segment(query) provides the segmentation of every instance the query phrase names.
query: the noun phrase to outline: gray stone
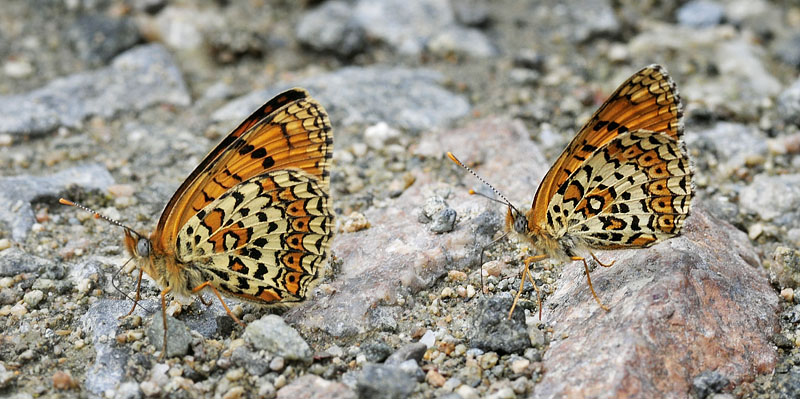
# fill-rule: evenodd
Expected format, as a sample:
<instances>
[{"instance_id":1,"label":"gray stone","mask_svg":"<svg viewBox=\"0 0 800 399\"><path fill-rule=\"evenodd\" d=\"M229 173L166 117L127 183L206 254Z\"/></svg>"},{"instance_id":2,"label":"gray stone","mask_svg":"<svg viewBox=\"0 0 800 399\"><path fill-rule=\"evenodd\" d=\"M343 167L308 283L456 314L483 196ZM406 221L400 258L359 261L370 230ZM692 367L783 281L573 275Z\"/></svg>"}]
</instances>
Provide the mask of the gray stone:
<instances>
[{"instance_id":1,"label":"gray stone","mask_svg":"<svg viewBox=\"0 0 800 399\"><path fill-rule=\"evenodd\" d=\"M477 27L486 25L489 21L489 3L485 0L461 0L451 3L455 13L456 20L460 23L467 26L473 26Z\"/></svg>"},{"instance_id":2,"label":"gray stone","mask_svg":"<svg viewBox=\"0 0 800 399\"><path fill-rule=\"evenodd\" d=\"M68 36L80 57L91 64L99 65L105 63L123 51L133 46L142 39L133 20L125 17L115 18L100 14L81 15L68 32Z\"/></svg>"},{"instance_id":3,"label":"gray stone","mask_svg":"<svg viewBox=\"0 0 800 399\"><path fill-rule=\"evenodd\" d=\"M243 366L248 373L255 376L261 376L267 373L270 369L269 365L270 361L270 358L265 358L249 350L244 346L240 346L234 350L231 356L231 361L239 366Z\"/></svg>"},{"instance_id":4,"label":"gray stone","mask_svg":"<svg viewBox=\"0 0 800 399\"><path fill-rule=\"evenodd\" d=\"M256 348L287 359L308 362L312 360L313 353L308 345L295 329L286 324L280 316L274 315L268 315L251 323L246 327L243 337L246 341L250 343Z\"/></svg>"},{"instance_id":5,"label":"gray stone","mask_svg":"<svg viewBox=\"0 0 800 399\"><path fill-rule=\"evenodd\" d=\"M363 28L369 38L381 40L394 48L401 53L408 54L417 54L421 53L428 38L455 22L455 16L448 0L420 0L411 2L403 0L359 0L352 12L354 17Z\"/></svg>"},{"instance_id":6,"label":"gray stone","mask_svg":"<svg viewBox=\"0 0 800 399\"><path fill-rule=\"evenodd\" d=\"M777 398L784 399L796 398L798 392L800 392L800 367L795 366L785 373L776 373L773 377L772 386L774 386L773 391L776 395Z\"/></svg>"},{"instance_id":7,"label":"gray stone","mask_svg":"<svg viewBox=\"0 0 800 399\"><path fill-rule=\"evenodd\" d=\"M456 119L465 116L471 107L464 97L452 93L440 86L445 79L441 73L426 69L388 68L384 67L347 67L337 71L297 81L283 83L272 89L257 91L231 101L211 115L213 119L219 121L239 121L248 115L268 98L285 89L295 86L305 87L318 100L324 105L334 123L345 126L356 124L369 125L384 122L391 126L414 131L428 130L446 125Z\"/></svg>"},{"instance_id":8,"label":"gray stone","mask_svg":"<svg viewBox=\"0 0 800 399\"><path fill-rule=\"evenodd\" d=\"M362 51L366 45L366 36L363 27L359 25L355 19L350 5L342 1L335 0L326 2L303 15L297 25L296 34L300 42L318 51L327 51L344 56L350 56Z\"/></svg>"},{"instance_id":9,"label":"gray stone","mask_svg":"<svg viewBox=\"0 0 800 399\"><path fill-rule=\"evenodd\" d=\"M457 55L483 58L495 56L498 52L496 48L482 32L473 28L466 28L455 25L451 25L432 35L426 44L426 48L430 53L441 56Z\"/></svg>"},{"instance_id":10,"label":"gray stone","mask_svg":"<svg viewBox=\"0 0 800 399\"><path fill-rule=\"evenodd\" d=\"M114 338L120 325L119 317L126 314L130 310L131 302L127 300L115 300L101 299L92 305L86 313L80 318L82 327L90 336L95 355L94 363L88 366L85 380L82 385L90 392L96 395L101 395L105 392L118 386L124 377L126 364L130 355L127 348L116 345ZM152 301L141 301L141 305L153 308L157 305ZM134 315L146 316L142 306L138 306Z\"/></svg>"},{"instance_id":11,"label":"gray stone","mask_svg":"<svg viewBox=\"0 0 800 399\"><path fill-rule=\"evenodd\" d=\"M426 374L424 370L419 366L418 362L412 359L410 359L398 364L397 367L401 370L407 374L411 376L418 382L424 382Z\"/></svg>"},{"instance_id":12,"label":"gray stone","mask_svg":"<svg viewBox=\"0 0 800 399\"><path fill-rule=\"evenodd\" d=\"M800 33L792 33L790 36L777 40L774 46L773 50L780 60L789 65L800 68Z\"/></svg>"},{"instance_id":13,"label":"gray stone","mask_svg":"<svg viewBox=\"0 0 800 399\"><path fill-rule=\"evenodd\" d=\"M716 393L720 393L729 383L729 380L723 375L716 371L706 370L701 373L692 380L692 391L697 399L704 399L709 397Z\"/></svg>"},{"instance_id":14,"label":"gray stone","mask_svg":"<svg viewBox=\"0 0 800 399\"><path fill-rule=\"evenodd\" d=\"M189 350L192 343L192 336L190 330L184 322L171 316L167 315L167 331L166 335L167 339L166 352L163 356L167 358L184 356L189 353ZM150 341L157 351L163 351L164 346L164 326L162 317L163 315L159 308L154 314L151 322L146 331Z\"/></svg>"},{"instance_id":15,"label":"gray stone","mask_svg":"<svg viewBox=\"0 0 800 399\"><path fill-rule=\"evenodd\" d=\"M0 277L12 277L23 273L40 272L55 265L51 260L39 257L28 253L17 247L12 247L0 252Z\"/></svg>"},{"instance_id":16,"label":"gray stone","mask_svg":"<svg viewBox=\"0 0 800 399\"><path fill-rule=\"evenodd\" d=\"M800 214L800 174L791 174L772 176L764 174L759 174L754 177L752 182L742 189L739 196L739 204L742 211L755 214L764 221L772 221L778 225L791 226L797 226Z\"/></svg>"},{"instance_id":17,"label":"gray stone","mask_svg":"<svg viewBox=\"0 0 800 399\"><path fill-rule=\"evenodd\" d=\"M491 351L503 354L521 353L532 345L525 322L524 312L519 306L509 320L508 313L514 299L509 295L499 295L490 297L483 297L478 300L478 306L479 312L472 323L474 327L469 336L470 345L485 351Z\"/></svg>"},{"instance_id":18,"label":"gray stone","mask_svg":"<svg viewBox=\"0 0 800 399\"><path fill-rule=\"evenodd\" d=\"M6 387L13 381L15 376L14 372L6 370L5 366L1 363L0 364L0 389Z\"/></svg>"},{"instance_id":19,"label":"gray stone","mask_svg":"<svg viewBox=\"0 0 800 399\"><path fill-rule=\"evenodd\" d=\"M89 72L80 73L51 81L44 87L22 94L0 96L0 133L35 136L48 133L61 126L78 127L85 118L94 115L108 118L120 111L141 110L158 103L172 104L182 106L190 105L190 97L179 68L163 46L152 44L137 47L117 56L108 67Z\"/></svg>"},{"instance_id":20,"label":"gray stone","mask_svg":"<svg viewBox=\"0 0 800 399\"><path fill-rule=\"evenodd\" d=\"M605 0L572 0L564 2L559 1L545 2L542 6L548 8L548 12L539 14L542 21L560 31L573 42L578 43L588 42L597 37L613 35L619 32L621 27L610 2Z\"/></svg>"},{"instance_id":21,"label":"gray stone","mask_svg":"<svg viewBox=\"0 0 800 399\"><path fill-rule=\"evenodd\" d=\"M356 390L360 399L385 399L404 398L409 396L413 392L416 385L414 378L396 366L370 364L366 364L357 376L356 385Z\"/></svg>"},{"instance_id":22,"label":"gray stone","mask_svg":"<svg viewBox=\"0 0 800 399\"><path fill-rule=\"evenodd\" d=\"M698 156L692 161L696 162L707 162L715 167L709 167L714 173L718 173L720 178L727 178L742 168L746 167L748 160L756 158L765 158L768 154L767 137L756 127L738 123L724 122L719 122L704 130L690 132L685 135L688 148L697 150Z\"/></svg>"},{"instance_id":23,"label":"gray stone","mask_svg":"<svg viewBox=\"0 0 800 399\"><path fill-rule=\"evenodd\" d=\"M370 326L378 331L386 331L393 332L397 330L398 325L397 320L403 308L396 306L377 306L370 310L368 316Z\"/></svg>"},{"instance_id":24,"label":"gray stone","mask_svg":"<svg viewBox=\"0 0 800 399\"><path fill-rule=\"evenodd\" d=\"M724 16L724 7L715 1L705 0L695 0L687 3L682 6L677 10L676 17L679 24L695 28L705 28L717 25L721 22Z\"/></svg>"},{"instance_id":25,"label":"gray stone","mask_svg":"<svg viewBox=\"0 0 800 399\"><path fill-rule=\"evenodd\" d=\"M307 374L297 378L289 384L277 391L277 399L353 399L360 398L352 390L342 383L334 381L327 381L320 377L311 374Z\"/></svg>"},{"instance_id":26,"label":"gray stone","mask_svg":"<svg viewBox=\"0 0 800 399\"><path fill-rule=\"evenodd\" d=\"M387 359L392 353L392 348L384 342L375 342L371 343L367 343L361 346L362 353L365 355L367 361L373 363L380 363Z\"/></svg>"},{"instance_id":27,"label":"gray stone","mask_svg":"<svg viewBox=\"0 0 800 399\"><path fill-rule=\"evenodd\" d=\"M452 231L454 229L457 213L454 209L448 207L448 208L443 209L433 216L432 221L430 227L430 231L436 233L444 233Z\"/></svg>"},{"instance_id":28,"label":"gray stone","mask_svg":"<svg viewBox=\"0 0 800 399\"><path fill-rule=\"evenodd\" d=\"M787 88L780 93L777 100L777 108L778 114L784 122L800 126L800 79L797 79Z\"/></svg>"},{"instance_id":29,"label":"gray stone","mask_svg":"<svg viewBox=\"0 0 800 399\"><path fill-rule=\"evenodd\" d=\"M72 168L47 176L38 177L24 176L4 177L0 178L0 202L7 205L0 208L0 220L10 227L12 238L16 241L20 242L24 240L35 221L35 217L31 202L42 197L56 197L70 186L78 186L86 190L104 190L115 181L105 168L97 164L90 164ZM0 115L0 120L4 119Z\"/></svg>"},{"instance_id":30,"label":"gray stone","mask_svg":"<svg viewBox=\"0 0 800 399\"><path fill-rule=\"evenodd\" d=\"M419 342L415 342L404 345L393 353L386 359L385 363L389 365L402 363L408 360L413 360L417 362L421 361L428 347L424 344Z\"/></svg>"}]
</instances>

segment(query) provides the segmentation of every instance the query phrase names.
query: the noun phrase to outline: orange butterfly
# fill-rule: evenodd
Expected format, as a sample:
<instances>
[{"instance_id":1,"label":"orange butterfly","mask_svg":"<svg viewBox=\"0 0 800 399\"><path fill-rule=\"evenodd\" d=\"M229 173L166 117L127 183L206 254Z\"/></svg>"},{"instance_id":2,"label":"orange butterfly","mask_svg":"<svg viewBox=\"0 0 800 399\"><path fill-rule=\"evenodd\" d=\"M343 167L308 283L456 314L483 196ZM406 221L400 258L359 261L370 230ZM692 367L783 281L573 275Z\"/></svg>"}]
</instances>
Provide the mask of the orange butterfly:
<instances>
[{"instance_id":1,"label":"orange butterfly","mask_svg":"<svg viewBox=\"0 0 800 399\"><path fill-rule=\"evenodd\" d=\"M167 204L153 232L148 237L70 201L61 199L62 204L77 206L124 228L125 246L139 267L136 300L129 314L133 312L139 299L142 274L147 273L162 288L161 295L164 336L163 356L166 352L166 293L188 296L209 288L218 298L231 318L243 325L223 301L221 294L260 305L283 304L302 301L318 280L332 234L332 214L329 204L329 170L332 151L332 129L326 111L303 89L295 88L277 95L248 117L210 152L181 185Z\"/></svg>"},{"instance_id":2,"label":"orange butterfly","mask_svg":"<svg viewBox=\"0 0 800 399\"><path fill-rule=\"evenodd\" d=\"M600 266L609 267L614 263L603 264L595 256L591 249L643 248L680 234L684 220L688 216L693 195L692 174L689 158L683 142L682 107L676 87L664 68L658 65L651 65L637 72L621 85L594 114L573 139L546 174L535 195L531 208L523 214L501 195L507 207L506 229L531 244L539 253L525 259L521 284L509 314L510 318L527 277L539 293L539 310L541 319L541 296L529 271L529 263L551 258L561 260L578 260L583 262L590 291L600 307L607 310L593 290L586 258L580 255L588 253ZM468 170L452 153L447 153L450 159Z\"/></svg>"}]
</instances>

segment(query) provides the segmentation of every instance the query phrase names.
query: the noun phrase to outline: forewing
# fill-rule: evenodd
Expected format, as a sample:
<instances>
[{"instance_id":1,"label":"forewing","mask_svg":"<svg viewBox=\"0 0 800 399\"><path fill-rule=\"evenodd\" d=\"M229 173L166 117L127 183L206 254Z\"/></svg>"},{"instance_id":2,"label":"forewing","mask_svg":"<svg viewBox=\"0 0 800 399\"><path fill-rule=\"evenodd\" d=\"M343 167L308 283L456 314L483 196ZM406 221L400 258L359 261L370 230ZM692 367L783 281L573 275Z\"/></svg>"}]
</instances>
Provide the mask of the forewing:
<instances>
[{"instance_id":1,"label":"forewing","mask_svg":"<svg viewBox=\"0 0 800 399\"><path fill-rule=\"evenodd\" d=\"M557 190L547 210L547 222L554 227L555 235L579 237L591 247L606 249L646 247L664 239L678 235L689 212L693 195L692 176L689 159L681 143L665 133L639 130L621 134L604 145L584 162Z\"/></svg>"},{"instance_id":2,"label":"forewing","mask_svg":"<svg viewBox=\"0 0 800 399\"><path fill-rule=\"evenodd\" d=\"M304 171L319 180L327 189L328 171L332 150L332 133L329 119L323 107L308 95L304 89L295 88L280 94L269 101L244 121L212 150L175 193L162 214L152 239L155 245L169 253L174 251L173 244L179 230L194 215L239 183L269 171L292 168Z\"/></svg>"},{"instance_id":3,"label":"forewing","mask_svg":"<svg viewBox=\"0 0 800 399\"><path fill-rule=\"evenodd\" d=\"M675 85L664 68L658 65L651 65L637 72L619 87L594 114L565 149L545 176L536 193L533 203L530 224L541 227L545 225L548 206L555 193L579 167L601 147L619 135L640 129L663 133L677 141L681 140L683 133L681 102Z\"/></svg>"},{"instance_id":4,"label":"forewing","mask_svg":"<svg viewBox=\"0 0 800 399\"><path fill-rule=\"evenodd\" d=\"M318 279L320 269L326 258L332 231L332 214L330 209L327 182L302 171L292 169L267 172L251 178L235 186L207 205L188 220L177 236L178 260L200 273L204 281L209 281L224 294L260 304L282 303L302 301Z\"/></svg>"}]
</instances>

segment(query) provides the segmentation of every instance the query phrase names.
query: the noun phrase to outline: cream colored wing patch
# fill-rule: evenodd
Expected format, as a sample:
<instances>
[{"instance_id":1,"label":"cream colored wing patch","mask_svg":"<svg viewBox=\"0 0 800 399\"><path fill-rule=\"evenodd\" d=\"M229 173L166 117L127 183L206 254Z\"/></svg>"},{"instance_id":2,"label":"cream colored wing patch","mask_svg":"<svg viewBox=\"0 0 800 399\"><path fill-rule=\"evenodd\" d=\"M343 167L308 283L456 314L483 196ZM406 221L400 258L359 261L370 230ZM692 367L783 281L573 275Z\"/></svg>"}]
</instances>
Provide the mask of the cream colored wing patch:
<instances>
[{"instance_id":1,"label":"cream colored wing patch","mask_svg":"<svg viewBox=\"0 0 800 399\"><path fill-rule=\"evenodd\" d=\"M689 210L693 195L692 174L688 157L679 142L665 133L638 130L621 134L607 143L601 150L596 152L566 181L559 187L547 211L548 222L553 226L557 236L567 235L580 238L592 247L607 249L646 247L658 241L678 235Z\"/></svg>"},{"instance_id":2,"label":"cream colored wing patch","mask_svg":"<svg viewBox=\"0 0 800 399\"><path fill-rule=\"evenodd\" d=\"M301 170L288 169L268 172L243 181L213 201L187 221L179 233L176 243L178 261L201 266L195 268L206 281L210 281L225 294L261 304L302 301L318 278L320 269L324 263L332 232L332 214L330 210L328 193L317 178Z\"/></svg>"}]
</instances>

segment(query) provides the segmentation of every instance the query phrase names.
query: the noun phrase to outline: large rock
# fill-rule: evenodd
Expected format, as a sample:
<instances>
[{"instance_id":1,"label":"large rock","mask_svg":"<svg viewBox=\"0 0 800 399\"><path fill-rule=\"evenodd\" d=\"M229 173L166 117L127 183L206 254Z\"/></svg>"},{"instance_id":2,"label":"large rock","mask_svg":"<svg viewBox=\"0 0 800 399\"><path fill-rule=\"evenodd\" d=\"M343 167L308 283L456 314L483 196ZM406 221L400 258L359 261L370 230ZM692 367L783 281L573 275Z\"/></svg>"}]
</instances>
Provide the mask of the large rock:
<instances>
[{"instance_id":1,"label":"large rock","mask_svg":"<svg viewBox=\"0 0 800 399\"><path fill-rule=\"evenodd\" d=\"M48 133L62 126L71 127L79 126L84 119L90 116L110 117L122 110L140 110L158 103L172 104L182 106L189 105L191 99L179 68L165 48L158 44L140 46L125 52L115 58L109 67L73 75L51 81L45 86L27 93L0 96L0 132L18 135L39 135Z\"/></svg>"},{"instance_id":2,"label":"large rock","mask_svg":"<svg viewBox=\"0 0 800 399\"><path fill-rule=\"evenodd\" d=\"M386 206L369 208L365 213L372 227L353 233L339 233L333 242L332 251L341 262L336 280L331 283L332 295L315 298L290 311L286 319L302 328L325 331L336 336L348 336L373 330L387 324L380 315L395 314L401 297L409 291L416 292L431 286L451 269L458 270L477 266L481 249L501 226L500 219L495 212L487 212L487 207L495 207L487 201L469 196L466 189L434 181L435 177L430 174L418 173L416 183L397 198L388 200ZM508 167L505 174L525 182L530 174L531 164L543 158L524 131L516 123L500 120L482 120L460 129L445 131L426 137L414 152L417 156L443 157L446 151L463 148L463 142L481 143L482 155L469 151L460 152L465 159L485 160L486 164L501 169ZM455 230L444 234L437 234L429 231L428 225L416 221L427 199L438 195L445 199L458 216ZM503 157L502 148L514 141L522 151ZM471 320L459 320L455 323L471 324ZM526 196L533 197L532 184ZM498 179L499 184L505 184L508 179Z\"/></svg>"},{"instance_id":3,"label":"large rock","mask_svg":"<svg viewBox=\"0 0 800 399\"><path fill-rule=\"evenodd\" d=\"M597 268L592 274L592 280L600 298L611 310L601 310L591 296L581 264L566 265L555 293L546 300L543 318L553 323L553 341L543 359L544 377L535 390L535 398L585 397L604 398L689 397L694 380L705 372L716 371L733 386L772 371L777 359L776 349L769 339L778 329L778 298L768 282L757 255L744 234L725 222L715 219L696 204L693 214L688 218L683 236L659 244L649 249L600 253L601 260L617 260L611 268Z\"/></svg>"},{"instance_id":4,"label":"large rock","mask_svg":"<svg viewBox=\"0 0 800 399\"><path fill-rule=\"evenodd\" d=\"M212 116L215 120L239 121L278 92L293 86L305 87L312 95L324 105L335 125L370 124L384 122L391 126L412 131L418 131L444 126L456 119L465 116L471 107L465 98L442 87L445 77L441 73L428 69L418 69L378 67L347 67L336 71L301 80L281 83L268 90L259 90L233 100L215 112Z\"/></svg>"},{"instance_id":5,"label":"large rock","mask_svg":"<svg viewBox=\"0 0 800 399\"><path fill-rule=\"evenodd\" d=\"M96 164L89 164L60 171L51 175L38 177L30 176L17 176L0 178L0 202L7 205L0 208L0 221L9 226L12 238L17 241L23 241L35 222L35 216L31 203L38 198L47 197L55 197L71 186L75 185L87 190L104 190L114 182L113 178L103 166Z\"/></svg>"}]
</instances>

